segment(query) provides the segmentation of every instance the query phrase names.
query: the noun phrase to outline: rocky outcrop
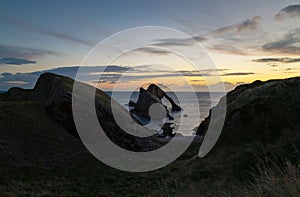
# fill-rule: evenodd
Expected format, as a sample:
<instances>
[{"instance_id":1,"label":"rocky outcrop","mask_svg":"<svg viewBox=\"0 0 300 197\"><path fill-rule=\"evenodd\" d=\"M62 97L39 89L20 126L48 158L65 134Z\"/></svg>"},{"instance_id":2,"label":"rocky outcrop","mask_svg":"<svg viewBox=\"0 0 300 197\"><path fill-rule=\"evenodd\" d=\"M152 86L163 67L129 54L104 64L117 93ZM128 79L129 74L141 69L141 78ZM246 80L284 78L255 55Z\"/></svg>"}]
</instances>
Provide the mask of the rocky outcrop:
<instances>
[{"instance_id":1,"label":"rocky outcrop","mask_svg":"<svg viewBox=\"0 0 300 197\"><path fill-rule=\"evenodd\" d=\"M191 176L197 177L209 175L213 181L220 178L226 177L226 180L235 180L238 184L242 180L252 180L254 174L256 175L260 173L262 168L274 167L277 170L288 163L295 166L299 166L300 134L300 77L286 79L265 81L267 82L256 81L253 83L239 86L222 98L219 104L212 108L209 115L199 126L197 130L197 135L204 135L204 142L211 139L207 133L209 122L213 123L218 121L218 115L215 120L210 120L213 110L221 109L226 97L227 109L224 126L220 135L216 143L208 154L203 158L199 158L194 164L194 168L189 170Z\"/></svg>"},{"instance_id":2,"label":"rocky outcrop","mask_svg":"<svg viewBox=\"0 0 300 197\"><path fill-rule=\"evenodd\" d=\"M150 84L146 91L144 88L140 88L139 95L137 102L135 103L131 101L129 102L129 106L134 107L135 113L137 113L144 116L149 116L149 109L153 104L158 103L162 105L163 105L161 99L164 97L171 103L172 107L172 111L181 111L181 107L176 104L173 99L164 92L161 88L154 84Z\"/></svg>"},{"instance_id":3,"label":"rocky outcrop","mask_svg":"<svg viewBox=\"0 0 300 197\"><path fill-rule=\"evenodd\" d=\"M132 101L129 102L129 106L134 108L134 113L136 113L143 116L149 116L149 109L153 104L157 103L162 105L162 102L159 98L154 95L153 95L148 91L143 88L140 88L139 95L137 102L135 103Z\"/></svg>"},{"instance_id":4,"label":"rocky outcrop","mask_svg":"<svg viewBox=\"0 0 300 197\"><path fill-rule=\"evenodd\" d=\"M150 84L147 89L147 91L151 93L151 95L155 96L156 97L160 100L164 97L171 103L172 107L172 111L181 111L181 107L177 105L171 97L159 87L158 86L154 84Z\"/></svg>"},{"instance_id":5,"label":"rocky outcrop","mask_svg":"<svg viewBox=\"0 0 300 197\"><path fill-rule=\"evenodd\" d=\"M129 106L134 108L129 111L133 118L134 118L142 125L148 124L151 120L152 119L162 119L167 118L172 121L174 119L170 114L166 106L162 103L161 99L164 97L171 103L172 107L172 111L181 111L181 107L178 106L171 97L168 96L161 88L154 84L152 84L148 86L147 90L143 89L145 88L140 88L138 99L136 103L132 101L129 102ZM172 133L174 128L172 123L165 123L161 128L163 131L162 135L159 136L164 137L169 136L174 138L175 134L176 133ZM153 109L154 114L150 114L150 110L151 106L156 106L153 104L158 104L160 105L156 108L158 109ZM166 112L166 117L162 117L164 116L164 112ZM141 121L142 118L145 121Z\"/></svg>"},{"instance_id":6,"label":"rocky outcrop","mask_svg":"<svg viewBox=\"0 0 300 197\"><path fill-rule=\"evenodd\" d=\"M242 85L237 87L226 95L227 105L227 110L225 122L222 132L217 144L220 145L237 145L243 143L250 143L254 141L260 141L264 143L270 143L279 139L288 130L300 130L300 81L300 77L299 77L282 80L271 80L266 82L256 81L250 84ZM200 124L197 130L197 135L205 135L210 122L211 114Z\"/></svg>"},{"instance_id":7,"label":"rocky outcrop","mask_svg":"<svg viewBox=\"0 0 300 197\"><path fill-rule=\"evenodd\" d=\"M74 122L72 112L72 91L74 80L70 78L50 73L45 73L40 76L35 86L32 90L25 90L18 88L11 88L8 92L1 95L1 100L13 101L22 103L31 102L37 103L45 114L54 121L60 125L69 133L74 136L79 137ZM106 134L113 142L122 147L129 150L140 151L146 151L153 150L161 146L154 136L146 137L139 137L128 134L128 133L120 128L114 118L111 107L111 98L99 89L97 89L95 95L95 100L96 112L98 116L98 119L102 127ZM134 122L128 112L120 106L116 106L116 113L122 116L122 119L130 124ZM143 127L132 128L137 129L142 133L150 133L147 129ZM90 86L82 83L81 85L83 91L90 88ZM119 105L116 101L114 105Z\"/></svg>"}]
</instances>

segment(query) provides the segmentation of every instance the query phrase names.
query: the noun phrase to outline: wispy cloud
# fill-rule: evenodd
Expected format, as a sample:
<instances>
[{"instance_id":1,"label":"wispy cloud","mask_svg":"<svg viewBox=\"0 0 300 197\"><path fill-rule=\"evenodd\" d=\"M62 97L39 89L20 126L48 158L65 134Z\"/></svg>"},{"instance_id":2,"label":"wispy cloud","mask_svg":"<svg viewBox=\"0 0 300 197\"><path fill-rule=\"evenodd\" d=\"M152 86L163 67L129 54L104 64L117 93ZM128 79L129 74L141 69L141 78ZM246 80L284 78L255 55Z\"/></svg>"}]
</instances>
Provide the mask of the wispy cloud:
<instances>
[{"instance_id":1,"label":"wispy cloud","mask_svg":"<svg viewBox=\"0 0 300 197\"><path fill-rule=\"evenodd\" d=\"M275 15L275 19L280 21L285 19L286 18L299 18L300 16L300 4L296 4L294 5L290 5L282 9Z\"/></svg>"},{"instance_id":2,"label":"wispy cloud","mask_svg":"<svg viewBox=\"0 0 300 197\"><path fill-rule=\"evenodd\" d=\"M126 83L139 80L159 78L168 78L185 76L189 77L218 76L223 74L229 69L205 69L200 71L194 70L190 71L186 70L174 71L169 71L155 68L150 65L142 65L133 67L125 66L113 65L108 66L89 66L81 67L80 73L77 73L80 66L65 67L61 67L48 70L45 70L27 73L18 73L14 74L8 73L2 73L0 76L0 89L7 89L17 85L24 88L32 88L34 84L37 79L41 74L46 72L50 72L66 76L73 78L77 77L77 80L94 83L94 84L101 83L114 84L119 82ZM18 83L7 83L10 81L23 81L24 83L16 84ZM101 77L99 80L94 78L99 76L100 73Z\"/></svg>"},{"instance_id":3,"label":"wispy cloud","mask_svg":"<svg viewBox=\"0 0 300 197\"><path fill-rule=\"evenodd\" d=\"M29 84L27 82L23 81L8 81L5 83L9 84L18 85L24 85Z\"/></svg>"},{"instance_id":4,"label":"wispy cloud","mask_svg":"<svg viewBox=\"0 0 300 197\"><path fill-rule=\"evenodd\" d=\"M135 51L149 54L154 55L168 55L172 52L164 49L156 48L148 47L144 47L142 48L136 49Z\"/></svg>"},{"instance_id":5,"label":"wispy cloud","mask_svg":"<svg viewBox=\"0 0 300 197\"><path fill-rule=\"evenodd\" d=\"M250 72L240 72L224 73L224 71L228 71L228 69L221 69L217 70L211 69L213 70L201 70L201 72L199 71L181 71L179 72L183 74L181 75L188 76L198 77L209 76L242 76L249 75L253 75L256 73Z\"/></svg>"},{"instance_id":6,"label":"wispy cloud","mask_svg":"<svg viewBox=\"0 0 300 197\"><path fill-rule=\"evenodd\" d=\"M220 88L221 90L223 86L224 87L226 92L228 92L230 91L239 85L244 84L244 82L240 82L234 83L228 82L224 81L226 82L221 82L209 85L209 89L207 85L199 84L193 84L194 89L196 90L194 91L198 91L209 92L207 91L215 92L220 91ZM183 86L182 88L184 88Z\"/></svg>"},{"instance_id":7,"label":"wispy cloud","mask_svg":"<svg viewBox=\"0 0 300 197\"><path fill-rule=\"evenodd\" d=\"M75 37L68 34L60 33L32 23L19 19L11 17L3 16L1 16L3 22L5 22L15 26L21 28L34 32L50 36L56 38L71 42L79 44L81 44L89 46L94 46L94 44L87 40L80 38Z\"/></svg>"},{"instance_id":8,"label":"wispy cloud","mask_svg":"<svg viewBox=\"0 0 300 197\"><path fill-rule=\"evenodd\" d=\"M202 80L198 79L200 80L196 79L198 80L189 80L192 82L204 82L206 80Z\"/></svg>"},{"instance_id":9,"label":"wispy cloud","mask_svg":"<svg viewBox=\"0 0 300 197\"><path fill-rule=\"evenodd\" d=\"M14 46L8 45L4 45L0 44L0 57L8 57L21 58L28 59L42 57L49 55L53 55L57 56L61 55L60 53L45 49L34 48L24 47Z\"/></svg>"},{"instance_id":10,"label":"wispy cloud","mask_svg":"<svg viewBox=\"0 0 300 197\"><path fill-rule=\"evenodd\" d=\"M272 42L266 44L262 46L262 49L266 51L281 54L288 54L299 55L300 53L300 45L299 47L300 41L300 28L298 28L291 31L281 38Z\"/></svg>"},{"instance_id":11,"label":"wispy cloud","mask_svg":"<svg viewBox=\"0 0 300 197\"><path fill-rule=\"evenodd\" d=\"M25 73L14 73L16 74L8 73L0 73L0 89L7 89L13 87L17 85L24 88L33 88L34 84L40 75L44 73L49 72L58 74L71 77L71 78L75 78L76 76L81 80L86 82L94 80L95 78L93 74L99 72L103 73L101 80L113 82L118 80L122 75L122 73L130 69L129 67L123 66L112 65L108 66L81 67L80 75L77 76L77 72L78 72L79 66L65 67L54 68L52 69L33 72ZM25 83L20 84L14 83L8 83L11 81L22 81Z\"/></svg>"},{"instance_id":12,"label":"wispy cloud","mask_svg":"<svg viewBox=\"0 0 300 197\"><path fill-rule=\"evenodd\" d=\"M253 62L264 63L295 63L300 62L300 58L289 58L285 57L283 58L264 58L252 60Z\"/></svg>"},{"instance_id":13,"label":"wispy cloud","mask_svg":"<svg viewBox=\"0 0 300 197\"><path fill-rule=\"evenodd\" d=\"M0 65L3 65L7 64L12 65L17 65L32 64L36 64L36 61L29 60L25 59L15 58L3 57L5 58L0 58Z\"/></svg>"},{"instance_id":14,"label":"wispy cloud","mask_svg":"<svg viewBox=\"0 0 300 197\"><path fill-rule=\"evenodd\" d=\"M203 43L205 47L209 50L213 52L227 54L244 55L248 55L247 51L239 47L242 41L240 41L242 33L257 30L260 26L260 24L262 19L259 15L254 17L240 22L235 24L222 27L212 30L204 34L198 35L188 38L180 39L176 38L156 39L152 45L162 47L185 47L192 46L198 42ZM238 39L234 40L237 35Z\"/></svg>"},{"instance_id":15,"label":"wispy cloud","mask_svg":"<svg viewBox=\"0 0 300 197\"><path fill-rule=\"evenodd\" d=\"M194 36L189 38L185 38L181 39L177 38L173 38L157 39L153 40L154 43L152 44L153 46L168 47L173 47L191 46L197 43L198 42L203 42L207 41L207 38L205 36L197 35L199 36Z\"/></svg>"},{"instance_id":16,"label":"wispy cloud","mask_svg":"<svg viewBox=\"0 0 300 197\"><path fill-rule=\"evenodd\" d=\"M240 33L246 31L252 30L256 30L259 26L262 19L260 16L256 16L251 19L248 19L236 24L223 27L217 29L210 32L211 34L215 35L219 35L227 33Z\"/></svg>"},{"instance_id":17,"label":"wispy cloud","mask_svg":"<svg viewBox=\"0 0 300 197\"><path fill-rule=\"evenodd\" d=\"M210 51L218 53L226 54L243 55L248 55L248 54L245 50L238 48L238 47L227 44L213 44L215 45L207 46L207 47Z\"/></svg>"},{"instance_id":18,"label":"wispy cloud","mask_svg":"<svg viewBox=\"0 0 300 197\"><path fill-rule=\"evenodd\" d=\"M253 75L256 73L250 72L235 72L233 73L226 73L221 75L224 76L242 76L249 75Z\"/></svg>"}]
</instances>

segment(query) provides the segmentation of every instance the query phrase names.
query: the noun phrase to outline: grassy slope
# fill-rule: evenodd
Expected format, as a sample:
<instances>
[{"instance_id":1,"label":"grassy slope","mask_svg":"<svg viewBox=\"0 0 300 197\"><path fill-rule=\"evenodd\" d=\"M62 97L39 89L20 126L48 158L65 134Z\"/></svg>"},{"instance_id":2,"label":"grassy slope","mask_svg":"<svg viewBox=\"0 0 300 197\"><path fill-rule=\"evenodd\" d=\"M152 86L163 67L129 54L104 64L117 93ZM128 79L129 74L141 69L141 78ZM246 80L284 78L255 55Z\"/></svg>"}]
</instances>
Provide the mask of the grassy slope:
<instances>
[{"instance_id":1,"label":"grassy slope","mask_svg":"<svg viewBox=\"0 0 300 197\"><path fill-rule=\"evenodd\" d=\"M129 196L138 196L164 192L166 183L171 186L166 192L178 192L173 181L177 180L181 187L185 187L186 182L180 180L180 170L174 171L174 166L178 167L184 161L193 155L186 155L185 160L180 160L170 166L158 171L147 173L128 173L113 169L103 164L97 160L87 152L79 140L69 134L55 122L42 112L38 105L31 103L14 103L0 102L1 118L1 141L0 182L0 193L5 196L27 195L72 196L82 195ZM9 135L9 139L4 137Z\"/></svg>"},{"instance_id":2,"label":"grassy slope","mask_svg":"<svg viewBox=\"0 0 300 197\"><path fill-rule=\"evenodd\" d=\"M205 158L195 158L200 145L195 144L179 159L165 168L149 173L128 173L119 171L106 166L87 153L80 142L68 133L42 111L38 104L30 102L0 102L1 129L1 152L0 193L13 196L26 194L30 195L71 196L75 195L136 196L146 195L169 196L202 195L206 196L225 195L237 195L241 192L247 193L251 196L265 192L258 189L255 194L254 188L258 188L259 180L267 180L258 175L270 171L275 172L269 165L274 165L284 172L284 163L287 158L292 164L297 167L300 147L299 122L299 103L297 99L300 90L298 81L288 81L272 87L264 86L243 90L241 94L228 96L228 117L237 110L241 110L240 120L232 126L226 126L214 151ZM275 174L274 179L283 185L289 181L288 177ZM260 171L257 167L264 158L272 158L270 162L264 162L266 170ZM21 153L17 158L12 150L17 145ZM6 136L14 136L14 139L4 140ZM253 185L245 186L250 179ZM264 184L269 187L272 181ZM21 144L26 144L26 148L22 148ZM295 168L297 174L299 169Z\"/></svg>"},{"instance_id":3,"label":"grassy slope","mask_svg":"<svg viewBox=\"0 0 300 197\"><path fill-rule=\"evenodd\" d=\"M157 181L161 176L164 177L161 173L149 174L153 178L147 179L149 173L134 174L121 172L106 166L98 161L91 155L87 152L79 140L69 134L55 122L46 115L37 104L28 102L21 103L17 102L0 102L1 117L0 121L1 127L1 159L0 164L1 168L0 177L1 182L0 193L5 195L30 194L66 195L85 194L99 194L116 195L121 193L135 195L148 193L157 187Z\"/></svg>"}]
</instances>

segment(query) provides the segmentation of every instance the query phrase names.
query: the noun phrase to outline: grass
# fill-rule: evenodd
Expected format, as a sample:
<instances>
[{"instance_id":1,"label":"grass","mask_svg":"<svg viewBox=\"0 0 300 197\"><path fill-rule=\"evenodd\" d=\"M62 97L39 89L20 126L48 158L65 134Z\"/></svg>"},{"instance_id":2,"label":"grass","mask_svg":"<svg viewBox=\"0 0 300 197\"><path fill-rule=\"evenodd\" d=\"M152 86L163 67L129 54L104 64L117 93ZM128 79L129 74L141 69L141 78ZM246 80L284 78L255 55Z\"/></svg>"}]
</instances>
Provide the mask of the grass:
<instances>
[{"instance_id":1,"label":"grass","mask_svg":"<svg viewBox=\"0 0 300 197\"><path fill-rule=\"evenodd\" d=\"M271 196L276 197L289 196L293 197L300 196L300 170L299 165L293 165L288 161L285 162L284 166L279 166L276 162L272 161L266 162L262 162L258 167L259 173L252 175L253 180L247 182L242 189L239 189L240 193L246 194L243 196L258 196L256 197Z\"/></svg>"},{"instance_id":2,"label":"grass","mask_svg":"<svg viewBox=\"0 0 300 197\"><path fill-rule=\"evenodd\" d=\"M233 98L229 98L227 118L230 118L230 113L240 109L241 114L240 121L232 126L225 126L219 141L212 151L204 158L195 157L199 150L199 144L192 144L182 156L171 164L163 168L152 172L136 173L123 172L109 167L98 161L83 148L81 142L68 134L59 124L51 119L41 108L39 103L26 101L11 102L5 98L0 104L0 123L1 127L0 138L0 196L192 196L300 196L300 185L299 158L300 142L299 103L300 87L298 81L280 89L281 85L268 84L273 89L256 86L256 90L250 90ZM104 106L108 101L107 96L98 92L99 99ZM72 81L68 80L63 85L70 88ZM19 165L30 161L33 165Z\"/></svg>"}]
</instances>

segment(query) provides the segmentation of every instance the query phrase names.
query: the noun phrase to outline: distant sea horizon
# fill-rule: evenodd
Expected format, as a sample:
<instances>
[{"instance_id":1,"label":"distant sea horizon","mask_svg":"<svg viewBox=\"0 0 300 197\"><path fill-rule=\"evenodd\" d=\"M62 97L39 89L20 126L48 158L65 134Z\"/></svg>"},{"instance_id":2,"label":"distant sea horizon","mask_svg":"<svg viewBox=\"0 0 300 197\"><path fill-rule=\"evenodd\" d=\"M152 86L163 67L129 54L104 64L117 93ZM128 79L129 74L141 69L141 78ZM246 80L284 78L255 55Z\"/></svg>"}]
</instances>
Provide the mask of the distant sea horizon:
<instances>
[{"instance_id":1,"label":"distant sea horizon","mask_svg":"<svg viewBox=\"0 0 300 197\"><path fill-rule=\"evenodd\" d=\"M111 92L127 92L125 93L132 92L128 90L120 91L109 91L101 90L104 92L108 94L111 94ZM195 91L195 93L225 93L225 94L228 92L216 92L200 91ZM175 92L182 93L191 93L193 92L187 91L177 91ZM0 93L4 93L8 91L9 89L5 90L0 90ZM170 93L172 91L165 91L166 93ZM140 92L138 91L133 91L136 92ZM26 89L28 88L23 88Z\"/></svg>"},{"instance_id":2,"label":"distant sea horizon","mask_svg":"<svg viewBox=\"0 0 300 197\"><path fill-rule=\"evenodd\" d=\"M177 132L183 134L181 135L187 136L194 135L195 129L209 114L209 110L219 102L220 98L227 94L224 92L175 92L177 93L171 92L166 92L174 101L182 107L183 111L180 113L173 113L169 110L171 114L175 119L175 123L180 126ZM109 91L104 92L115 100L123 107L129 111L129 105L128 107L129 100L136 102L138 97L139 91L132 92L126 91L114 91L116 92ZM167 100L163 98L162 101L170 110L171 107L170 103Z\"/></svg>"},{"instance_id":3,"label":"distant sea horizon","mask_svg":"<svg viewBox=\"0 0 300 197\"><path fill-rule=\"evenodd\" d=\"M183 110L180 114L170 114L175 117L175 122L177 122L177 126L181 125L180 126L177 132L182 134L186 136L194 135L195 129L209 114L209 110L219 102L220 98L227 94L224 92L186 92L181 91L177 92L166 92L169 96L173 98L173 100L181 106ZM139 92L137 91L132 92L128 91L102 91L116 100L122 107L123 107L129 111L129 105L128 107L129 100L136 102ZM162 100L165 105L170 109L171 107L167 100L163 98ZM0 93L4 93L8 90L0 90Z\"/></svg>"}]
</instances>

